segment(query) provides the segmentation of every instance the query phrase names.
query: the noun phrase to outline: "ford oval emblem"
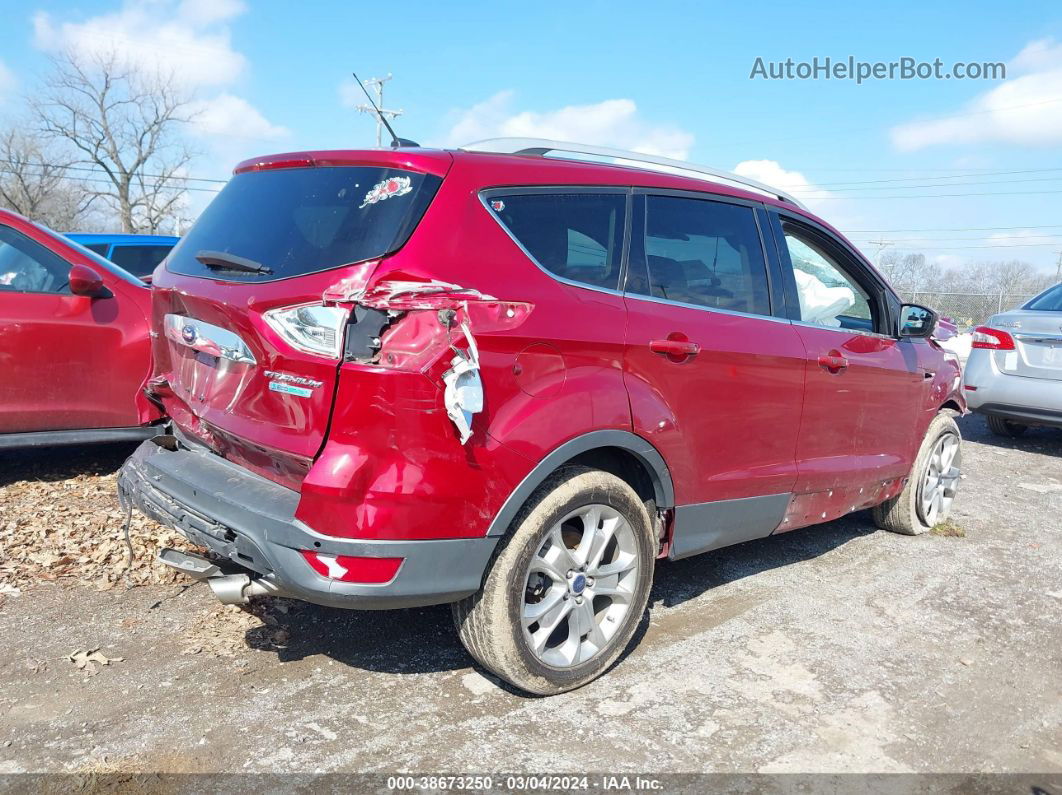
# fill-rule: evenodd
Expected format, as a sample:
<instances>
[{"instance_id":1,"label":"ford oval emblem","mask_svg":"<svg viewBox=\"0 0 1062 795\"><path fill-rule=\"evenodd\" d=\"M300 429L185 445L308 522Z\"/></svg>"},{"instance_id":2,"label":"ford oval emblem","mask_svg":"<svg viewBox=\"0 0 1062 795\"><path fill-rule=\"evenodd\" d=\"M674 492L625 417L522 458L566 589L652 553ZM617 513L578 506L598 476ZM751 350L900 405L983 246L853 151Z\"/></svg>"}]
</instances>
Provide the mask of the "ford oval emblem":
<instances>
[{"instance_id":1,"label":"ford oval emblem","mask_svg":"<svg viewBox=\"0 0 1062 795\"><path fill-rule=\"evenodd\" d=\"M182 338L186 343L191 344L197 339L197 330L195 326L190 324L187 324L183 326L181 333Z\"/></svg>"}]
</instances>

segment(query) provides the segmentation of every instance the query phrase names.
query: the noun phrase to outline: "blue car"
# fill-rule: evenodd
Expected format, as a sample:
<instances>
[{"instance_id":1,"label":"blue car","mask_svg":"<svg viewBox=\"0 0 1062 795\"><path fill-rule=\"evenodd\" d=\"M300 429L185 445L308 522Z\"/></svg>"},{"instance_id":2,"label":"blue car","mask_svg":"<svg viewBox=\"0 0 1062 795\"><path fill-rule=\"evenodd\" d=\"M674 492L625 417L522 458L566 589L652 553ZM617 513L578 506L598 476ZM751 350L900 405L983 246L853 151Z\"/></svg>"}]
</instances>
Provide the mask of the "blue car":
<instances>
[{"instance_id":1,"label":"blue car","mask_svg":"<svg viewBox=\"0 0 1062 795\"><path fill-rule=\"evenodd\" d=\"M180 238L176 236L121 234L69 233L66 237L108 259L129 273L141 279L149 279L155 268L176 244Z\"/></svg>"}]
</instances>

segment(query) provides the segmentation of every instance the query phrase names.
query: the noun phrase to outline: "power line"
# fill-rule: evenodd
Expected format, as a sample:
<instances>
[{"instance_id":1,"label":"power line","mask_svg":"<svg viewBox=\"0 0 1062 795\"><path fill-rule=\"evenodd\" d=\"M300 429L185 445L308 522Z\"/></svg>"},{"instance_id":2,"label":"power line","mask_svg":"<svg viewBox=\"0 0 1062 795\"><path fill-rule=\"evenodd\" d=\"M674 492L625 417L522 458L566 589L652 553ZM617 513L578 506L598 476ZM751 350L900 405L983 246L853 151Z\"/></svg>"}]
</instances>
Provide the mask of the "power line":
<instances>
[{"instance_id":1,"label":"power line","mask_svg":"<svg viewBox=\"0 0 1062 795\"><path fill-rule=\"evenodd\" d=\"M963 118L1039 106L1055 104L1062 101L1062 97L1056 97L1040 101L1010 106L912 120L901 125L892 125L893 128L910 124L922 124ZM789 142L805 140L820 140L824 144L830 143L820 134L810 134L803 136L788 136L784 138L760 139L746 138L724 142L728 145L749 144L761 145L768 143ZM835 135L845 135L855 133L878 131L883 129L882 125L876 125L839 131L835 131Z\"/></svg>"},{"instance_id":2,"label":"power line","mask_svg":"<svg viewBox=\"0 0 1062 795\"><path fill-rule=\"evenodd\" d=\"M1062 193L1062 190L1047 190L1043 191L1019 191L977 192L933 194L892 195L884 196L823 196L805 195L805 198L809 198L814 201L841 200L864 200L933 198L952 197L987 196L1010 196L1055 194Z\"/></svg>"},{"instance_id":3,"label":"power line","mask_svg":"<svg viewBox=\"0 0 1062 795\"><path fill-rule=\"evenodd\" d=\"M891 242L916 242L920 241L929 242L943 242L977 240L984 240L985 236L978 236L974 237L925 237L903 238L891 238ZM1017 240L1031 240L1035 238L1055 238L1062 237L1062 233L1046 235L1012 236L1000 236L1001 239L1005 238L1012 241ZM879 240L867 240L863 242L870 244L879 244ZM1055 242L1048 240L1042 240L1039 242Z\"/></svg>"},{"instance_id":4,"label":"power line","mask_svg":"<svg viewBox=\"0 0 1062 795\"><path fill-rule=\"evenodd\" d=\"M920 250L940 250L944 251L970 249L995 249L1041 247L1048 247L1052 248L1058 246L1057 242L1051 243L1038 243L1023 245L1024 244L1015 245L1007 244L975 246L943 246L931 247L917 245L913 246L904 246L901 248Z\"/></svg>"},{"instance_id":5,"label":"power line","mask_svg":"<svg viewBox=\"0 0 1062 795\"><path fill-rule=\"evenodd\" d=\"M866 191L900 189L943 188L977 185L1000 185L1039 182L1049 182L1061 180L1062 176L1053 176L1006 180L975 181L926 184L900 185L885 185L849 187L832 187L830 192L845 191ZM799 194L814 194L821 191L819 189L828 186L816 183L815 187L807 188L789 188L790 191Z\"/></svg>"},{"instance_id":6,"label":"power line","mask_svg":"<svg viewBox=\"0 0 1062 795\"><path fill-rule=\"evenodd\" d=\"M946 179L956 179L972 177L1012 175L1018 174L1041 173L1062 171L1062 167L1056 168L1050 168L1014 170L1008 171L986 171L978 173L950 174L935 176L930 175L910 177L860 181L835 182L831 183L815 183L817 187L839 187L849 185L865 185L886 183L905 182L921 179L941 180ZM950 184L979 184L977 183L946 183L938 187L944 187ZM997 181L1000 185L1011 180ZM807 172L815 169L802 169ZM1060 177L1054 177L1049 179L1057 179ZM997 184L990 182L984 184Z\"/></svg>"},{"instance_id":7,"label":"power line","mask_svg":"<svg viewBox=\"0 0 1062 795\"><path fill-rule=\"evenodd\" d=\"M49 168L97 173L106 173L104 169L100 166L55 164L49 163L25 163L23 167L38 168ZM190 181L220 184L227 184L228 180L224 179L183 176L179 177L172 175L167 176L155 174L141 174L147 178L170 179L179 179L183 181ZM19 165L18 161L0 158L0 164Z\"/></svg>"},{"instance_id":8,"label":"power line","mask_svg":"<svg viewBox=\"0 0 1062 795\"><path fill-rule=\"evenodd\" d=\"M196 192L205 192L215 194L221 191L217 189L175 184L172 186L174 190L180 190ZM111 180L103 178L83 177L77 177L78 181L93 184L101 184L115 186ZM21 172L16 170L0 166L0 173L16 174ZM172 178L158 177L164 179L170 179L176 183L183 181L183 178ZM144 175L143 176L148 177L151 175Z\"/></svg>"},{"instance_id":9,"label":"power line","mask_svg":"<svg viewBox=\"0 0 1062 795\"><path fill-rule=\"evenodd\" d=\"M871 234L884 234L914 232L944 232L955 231L959 232L976 231L997 231L1054 228L1058 228L1062 229L1062 224L1054 225L1034 225L999 227L977 227L955 228L934 228L867 230L850 230L845 234L858 234L862 233Z\"/></svg>"}]
</instances>

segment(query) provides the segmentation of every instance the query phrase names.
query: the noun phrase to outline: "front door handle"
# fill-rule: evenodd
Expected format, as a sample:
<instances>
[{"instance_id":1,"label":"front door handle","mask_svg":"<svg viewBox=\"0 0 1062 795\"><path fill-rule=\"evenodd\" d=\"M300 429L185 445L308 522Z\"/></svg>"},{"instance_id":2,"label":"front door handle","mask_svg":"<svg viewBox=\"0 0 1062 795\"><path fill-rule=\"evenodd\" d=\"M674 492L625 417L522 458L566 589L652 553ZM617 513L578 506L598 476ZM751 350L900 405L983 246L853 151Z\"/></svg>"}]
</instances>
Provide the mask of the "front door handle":
<instances>
[{"instance_id":1,"label":"front door handle","mask_svg":"<svg viewBox=\"0 0 1062 795\"><path fill-rule=\"evenodd\" d=\"M832 374L839 374L848 367L848 360L837 351L831 351L827 354L818 356L818 364Z\"/></svg>"},{"instance_id":2,"label":"front door handle","mask_svg":"<svg viewBox=\"0 0 1062 795\"><path fill-rule=\"evenodd\" d=\"M682 359L697 354L701 347L696 343L688 340L668 338L668 339L653 340L649 342L649 347L652 352L668 356L673 359Z\"/></svg>"}]
</instances>

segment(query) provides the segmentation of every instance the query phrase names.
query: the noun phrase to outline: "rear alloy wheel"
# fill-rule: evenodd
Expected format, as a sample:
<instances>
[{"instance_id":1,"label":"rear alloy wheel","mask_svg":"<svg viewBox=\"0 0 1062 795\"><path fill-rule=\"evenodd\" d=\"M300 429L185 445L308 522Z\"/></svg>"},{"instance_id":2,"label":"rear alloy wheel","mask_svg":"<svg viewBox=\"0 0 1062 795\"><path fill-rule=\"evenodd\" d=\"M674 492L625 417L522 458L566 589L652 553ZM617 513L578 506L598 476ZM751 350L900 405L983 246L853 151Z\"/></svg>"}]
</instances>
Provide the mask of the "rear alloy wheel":
<instances>
[{"instance_id":1,"label":"rear alloy wheel","mask_svg":"<svg viewBox=\"0 0 1062 795\"><path fill-rule=\"evenodd\" d=\"M612 474L583 467L568 467L552 476L538 489L514 521L508 541L496 557L481 592L454 605L454 618L463 644L483 666L520 689L542 695L559 693L584 685L607 670L627 646L645 610L652 578L656 547L646 506L629 485Z\"/></svg>"},{"instance_id":2,"label":"rear alloy wheel","mask_svg":"<svg viewBox=\"0 0 1062 795\"><path fill-rule=\"evenodd\" d=\"M875 524L882 529L906 535L922 534L948 518L961 476L961 436L957 425L949 414L941 413L934 418L928 429L906 485L899 495L875 507L872 512Z\"/></svg>"},{"instance_id":3,"label":"rear alloy wheel","mask_svg":"<svg viewBox=\"0 0 1062 795\"><path fill-rule=\"evenodd\" d=\"M1022 436L1028 430L1028 426L998 417L989 415L986 420L989 430L995 435L1004 437L1015 438Z\"/></svg>"}]
</instances>

